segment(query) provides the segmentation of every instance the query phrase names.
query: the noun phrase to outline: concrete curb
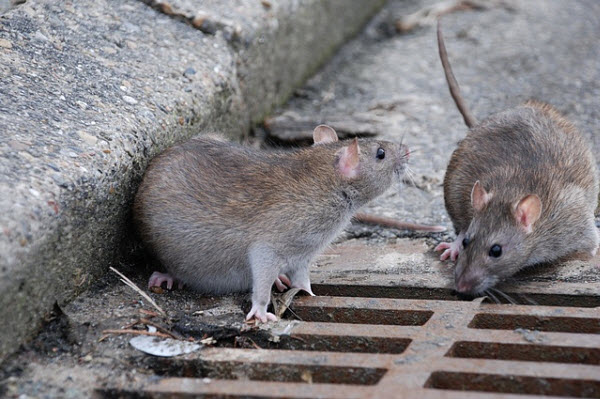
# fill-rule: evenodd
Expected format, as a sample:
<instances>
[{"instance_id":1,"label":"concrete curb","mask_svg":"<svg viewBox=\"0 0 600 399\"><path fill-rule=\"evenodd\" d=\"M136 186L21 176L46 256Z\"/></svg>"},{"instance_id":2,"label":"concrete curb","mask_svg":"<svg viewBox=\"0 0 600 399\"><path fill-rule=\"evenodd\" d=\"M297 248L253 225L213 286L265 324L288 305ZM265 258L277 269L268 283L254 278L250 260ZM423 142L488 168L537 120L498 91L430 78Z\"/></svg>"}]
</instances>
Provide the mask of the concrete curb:
<instances>
[{"instance_id":1,"label":"concrete curb","mask_svg":"<svg viewBox=\"0 0 600 399\"><path fill-rule=\"evenodd\" d=\"M0 17L0 206L4 211L0 216L0 320L0 359L6 357L34 333L53 304L69 301L120 258L121 243L125 241L130 202L149 158L173 143L203 132L218 131L237 138L288 96L383 5L384 1L302 0L279 4L249 0L238 1L231 10L217 1L203 2L201 11L192 0L173 1L170 8L186 18L174 18L148 6L162 7L160 2L127 0L122 2L84 0L73 2L29 1Z\"/></svg>"}]
</instances>

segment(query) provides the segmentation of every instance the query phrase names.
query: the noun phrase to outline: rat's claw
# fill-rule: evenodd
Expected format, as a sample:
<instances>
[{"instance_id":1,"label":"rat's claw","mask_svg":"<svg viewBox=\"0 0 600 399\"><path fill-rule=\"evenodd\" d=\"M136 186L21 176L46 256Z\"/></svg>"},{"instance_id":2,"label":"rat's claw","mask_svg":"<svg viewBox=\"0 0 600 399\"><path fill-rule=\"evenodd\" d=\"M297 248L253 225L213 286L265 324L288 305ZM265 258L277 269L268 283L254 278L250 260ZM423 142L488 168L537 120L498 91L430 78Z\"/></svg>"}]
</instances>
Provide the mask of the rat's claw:
<instances>
[{"instance_id":1,"label":"rat's claw","mask_svg":"<svg viewBox=\"0 0 600 399\"><path fill-rule=\"evenodd\" d=\"M446 249L440 256L440 260L443 261L447 260L451 255L451 251L450 249Z\"/></svg>"},{"instance_id":2,"label":"rat's claw","mask_svg":"<svg viewBox=\"0 0 600 399\"><path fill-rule=\"evenodd\" d=\"M170 290L173 286L173 282L178 280L173 278L169 273L163 273L155 271L151 276L148 282L148 288L155 287L153 286L160 287L163 282L167 282L167 288ZM179 280L178 283L179 288L182 288L182 284Z\"/></svg>"},{"instance_id":3,"label":"rat's claw","mask_svg":"<svg viewBox=\"0 0 600 399\"><path fill-rule=\"evenodd\" d=\"M448 249L451 247L450 243L442 242L435 247L434 251L437 252Z\"/></svg>"},{"instance_id":4,"label":"rat's claw","mask_svg":"<svg viewBox=\"0 0 600 399\"><path fill-rule=\"evenodd\" d=\"M253 318L263 323L267 323L269 321L277 321L277 317L272 313L266 311L266 306L262 307L258 305L254 305L246 317L246 320L249 320Z\"/></svg>"}]
</instances>

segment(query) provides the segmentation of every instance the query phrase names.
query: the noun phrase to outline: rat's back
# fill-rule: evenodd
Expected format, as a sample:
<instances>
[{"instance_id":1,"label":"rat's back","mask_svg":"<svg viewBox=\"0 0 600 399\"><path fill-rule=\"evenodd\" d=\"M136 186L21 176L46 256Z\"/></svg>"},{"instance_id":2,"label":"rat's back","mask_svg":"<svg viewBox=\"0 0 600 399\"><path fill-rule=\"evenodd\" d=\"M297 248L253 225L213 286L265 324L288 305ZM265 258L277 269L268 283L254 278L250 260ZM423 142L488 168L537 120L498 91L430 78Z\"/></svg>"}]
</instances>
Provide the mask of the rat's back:
<instances>
[{"instance_id":1,"label":"rat's back","mask_svg":"<svg viewBox=\"0 0 600 399\"><path fill-rule=\"evenodd\" d=\"M447 208L457 231L465 231L472 217L472 208L464 205L470 203L471 190L475 181L479 180L485 189L505 197L508 203L530 193L539 195L547 211L550 211L561 191L570 186L581 188L589 205L597 202L598 188L598 180L595 160L589 146L579 132L565 119L549 105L535 102L527 102L521 106L493 115L471 129L453 153L444 182L444 191Z\"/></svg>"},{"instance_id":2,"label":"rat's back","mask_svg":"<svg viewBox=\"0 0 600 399\"><path fill-rule=\"evenodd\" d=\"M300 181L300 176L308 178L320 172L307 170L316 166L307 165L306 158L292 156L294 152L266 152L208 138L196 138L171 148L155 158L147 170L134 204L134 217L143 240L172 275L201 292L220 293L249 290L252 280L248 260L249 247L258 240L284 239L287 234L302 238L302 213L313 211L315 207L305 206L304 201L312 198L306 187L314 187L316 192L326 194L323 187L316 187L317 183ZM296 230L289 223L298 223ZM294 221L290 220L289 214L294 215ZM316 250L320 247L309 243Z\"/></svg>"}]
</instances>

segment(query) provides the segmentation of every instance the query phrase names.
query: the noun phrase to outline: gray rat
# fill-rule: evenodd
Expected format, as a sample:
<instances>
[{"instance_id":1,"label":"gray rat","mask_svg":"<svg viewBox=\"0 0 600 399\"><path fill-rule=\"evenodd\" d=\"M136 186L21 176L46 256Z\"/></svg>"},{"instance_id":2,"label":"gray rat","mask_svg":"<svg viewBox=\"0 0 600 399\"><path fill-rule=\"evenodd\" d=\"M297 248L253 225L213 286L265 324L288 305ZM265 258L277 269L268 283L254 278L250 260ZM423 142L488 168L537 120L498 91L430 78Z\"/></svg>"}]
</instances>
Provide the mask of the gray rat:
<instances>
[{"instance_id":1,"label":"gray rat","mask_svg":"<svg viewBox=\"0 0 600 399\"><path fill-rule=\"evenodd\" d=\"M175 280L205 294L222 294L252 290L252 308L246 318L255 318L263 322L277 318L267 311L272 285L298 287L312 294L309 278L309 264L338 234L348 223L356 210L388 189L404 172L408 158L408 149L405 145L375 140L355 140L340 142L333 128L321 124L312 132L315 144L311 147L289 151L262 151L206 137L198 137L170 148L151 161L136 195L134 206L134 219L142 239L170 274L154 273L149 281L149 288L167 281L169 289Z\"/></svg>"},{"instance_id":2,"label":"gray rat","mask_svg":"<svg viewBox=\"0 0 600 399\"><path fill-rule=\"evenodd\" d=\"M479 294L527 266L552 261L575 254L595 255L600 240L594 217L598 194L598 173L595 159L589 145L574 126L549 105L533 101L529 101L515 108L497 113L478 123L465 106L448 61L439 21L437 31L439 52L451 94L469 129L468 133L452 154L444 179L444 193L445 205L457 235L454 243L441 243L434 250L443 252L440 258L457 260L454 273L456 289L460 293Z\"/></svg>"}]
</instances>

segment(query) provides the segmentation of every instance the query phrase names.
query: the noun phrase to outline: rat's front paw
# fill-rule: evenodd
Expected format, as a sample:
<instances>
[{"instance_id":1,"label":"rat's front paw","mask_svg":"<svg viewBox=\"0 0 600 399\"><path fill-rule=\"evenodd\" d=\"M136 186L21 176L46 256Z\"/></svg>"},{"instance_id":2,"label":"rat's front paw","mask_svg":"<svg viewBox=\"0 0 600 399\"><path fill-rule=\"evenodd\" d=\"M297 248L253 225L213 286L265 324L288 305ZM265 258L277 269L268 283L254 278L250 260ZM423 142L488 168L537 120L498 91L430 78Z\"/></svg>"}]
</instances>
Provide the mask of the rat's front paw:
<instances>
[{"instance_id":1,"label":"rat's front paw","mask_svg":"<svg viewBox=\"0 0 600 399\"><path fill-rule=\"evenodd\" d=\"M457 260L460 250L460 246L455 244L456 242L451 243L447 243L443 242L436 246L434 250L435 252L443 251L439 259L443 261L449 258L453 261Z\"/></svg>"},{"instance_id":2,"label":"rat's front paw","mask_svg":"<svg viewBox=\"0 0 600 399\"><path fill-rule=\"evenodd\" d=\"M266 311L266 306L257 305L253 305L252 309L250 311L246 317L246 320L249 320L253 318L263 323L267 323L269 321L277 321L277 317L272 313Z\"/></svg>"}]
</instances>

